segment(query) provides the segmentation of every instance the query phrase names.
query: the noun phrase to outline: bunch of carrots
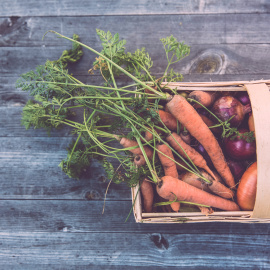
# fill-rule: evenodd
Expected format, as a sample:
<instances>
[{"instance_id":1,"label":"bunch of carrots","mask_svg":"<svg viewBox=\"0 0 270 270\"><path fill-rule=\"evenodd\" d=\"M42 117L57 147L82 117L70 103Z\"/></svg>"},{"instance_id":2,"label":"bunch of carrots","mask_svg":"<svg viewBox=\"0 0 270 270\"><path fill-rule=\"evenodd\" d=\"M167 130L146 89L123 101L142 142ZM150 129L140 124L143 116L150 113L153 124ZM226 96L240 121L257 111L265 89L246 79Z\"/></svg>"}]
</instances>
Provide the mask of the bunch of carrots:
<instances>
[{"instance_id":1,"label":"bunch of carrots","mask_svg":"<svg viewBox=\"0 0 270 270\"><path fill-rule=\"evenodd\" d=\"M222 149L218 140L207 124L212 121L200 113L188 99L198 101L195 105L199 104L205 107L210 107L214 103L217 96L215 92L196 91L192 91L187 98L182 95L176 94L169 97L163 110L158 111L160 118L161 124L169 129L165 137L165 141L159 142L154 149L163 168L163 175L150 180L147 178L142 179L140 186L140 191L142 195L144 212L153 212L154 198L157 197L162 201L161 205L170 205L171 211L178 212L180 209L180 202L187 203L193 203L199 207L203 213L212 213L213 208L229 211L240 211L236 197L237 184L227 162ZM191 145L191 141L196 141L202 145L210 158L213 170L211 169L202 155ZM145 164L145 159L140 148L129 150L135 155L134 162L139 166ZM137 142L122 138L120 144L125 147L138 146ZM145 145L143 149L148 159L152 159L154 154L150 147ZM150 141L153 139L153 135L146 130L144 141ZM193 171L189 167L190 162L198 171ZM180 123L183 131L177 132ZM165 200L170 203L164 203Z\"/></svg>"},{"instance_id":2,"label":"bunch of carrots","mask_svg":"<svg viewBox=\"0 0 270 270\"><path fill-rule=\"evenodd\" d=\"M99 34L103 43L103 51L99 52L75 39L69 38L61 34L51 31L60 37L72 41L76 46L77 51L65 52L58 61L50 62L36 73L31 72L23 76L23 82L18 85L35 96L36 101L28 103L23 113L24 124L27 128L32 127L58 128L62 124L73 128L78 137L70 152L69 158L60 166L73 177L72 164L79 161L81 167L88 164L88 155L95 158L116 158L124 168L127 159L120 155L120 151L131 152L133 174L142 167L147 168L147 173L142 175L138 182L143 199L143 211L148 212L155 211L155 201L160 202L172 211L181 211L181 203L190 203L207 213L212 213L212 208L228 211L240 211L236 197L237 184L229 166L220 143L222 138L221 133L238 134L236 129L230 127L231 118L226 120L221 120L210 110L220 95L215 92L197 91L179 92L164 81L181 79L181 76L172 70L169 73L169 66L185 57L189 54L189 48L171 36L162 40L165 49L168 65L162 77L156 80L148 70L152 65L149 55L143 50L137 51L133 54L124 54L124 42L119 41L119 37L98 30ZM91 72L98 69L105 80L105 86L91 85L84 84L69 74L65 67L68 58L72 62L77 61L76 54L80 53L78 46L83 47L97 55L96 62ZM98 114L112 116L117 118L119 123L125 122L130 130L129 137L119 133L117 129L110 133L105 130L108 126L98 126L94 116ZM120 74L128 76L135 83L122 87L117 86L116 77ZM67 118L75 108L81 108L83 113L82 122L76 122ZM193 147L195 142L201 145L207 154L209 160ZM112 140L117 140L123 148L119 149L112 148L109 144ZM81 139L85 145L85 152L77 151ZM201 113L202 108L212 115L213 121ZM157 163L161 166L162 170L157 170ZM100 137L108 139L101 143Z\"/></svg>"}]
</instances>

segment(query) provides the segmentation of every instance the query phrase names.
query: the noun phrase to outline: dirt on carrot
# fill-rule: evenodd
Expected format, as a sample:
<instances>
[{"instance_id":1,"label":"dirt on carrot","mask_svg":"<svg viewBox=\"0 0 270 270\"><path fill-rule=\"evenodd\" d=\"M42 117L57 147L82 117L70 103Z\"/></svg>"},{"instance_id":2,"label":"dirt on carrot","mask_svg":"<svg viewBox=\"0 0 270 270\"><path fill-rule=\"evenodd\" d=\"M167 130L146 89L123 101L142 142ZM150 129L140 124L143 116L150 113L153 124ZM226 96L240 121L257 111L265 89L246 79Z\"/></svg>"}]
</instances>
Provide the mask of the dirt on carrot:
<instances>
[{"instance_id":1,"label":"dirt on carrot","mask_svg":"<svg viewBox=\"0 0 270 270\"><path fill-rule=\"evenodd\" d=\"M157 193L165 199L170 200L174 200L175 196L177 197L177 200L195 203L205 205L223 210L230 211L239 211L240 209L238 205L234 202L206 192L190 185L178 179L168 176L163 176L160 180L156 187Z\"/></svg>"}]
</instances>

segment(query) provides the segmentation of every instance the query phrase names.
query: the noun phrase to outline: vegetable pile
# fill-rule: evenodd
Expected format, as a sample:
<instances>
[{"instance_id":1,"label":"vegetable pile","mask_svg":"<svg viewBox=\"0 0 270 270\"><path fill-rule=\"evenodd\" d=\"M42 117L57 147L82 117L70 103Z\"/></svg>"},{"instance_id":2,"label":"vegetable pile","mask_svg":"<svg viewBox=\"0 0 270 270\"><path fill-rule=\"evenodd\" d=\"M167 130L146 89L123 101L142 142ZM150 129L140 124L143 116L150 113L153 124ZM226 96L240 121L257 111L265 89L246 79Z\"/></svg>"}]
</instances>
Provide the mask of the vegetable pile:
<instances>
[{"instance_id":1,"label":"vegetable pile","mask_svg":"<svg viewBox=\"0 0 270 270\"><path fill-rule=\"evenodd\" d=\"M27 128L45 128L49 134L52 129L60 129L66 126L71 128L74 139L68 147L67 159L62 160L59 166L71 178L80 178L93 159L98 160L107 174L108 179L117 183L125 182L130 187L139 185L143 200L143 212L175 211L185 211L183 205L188 204L191 210L198 209L204 213L211 213L217 209L228 211L253 210L256 193L256 150L251 107L247 94L229 91L178 91L169 85L169 82L177 82L183 79L182 75L173 70L172 65L189 55L190 49L186 44L179 42L172 36L161 39L168 64L162 76L157 79L151 72L153 62L144 48L136 50L133 54L125 51L125 40L120 40L118 34L113 35L98 29L97 33L103 45L100 52L80 42L77 35L69 38L53 31L48 31L74 43L72 49L64 51L58 60L48 61L34 70L23 74L17 82L17 87L29 93L31 97L23 109L22 124ZM89 75L99 73L104 80L104 85L85 84L68 72L68 64L77 62L83 54L82 47L95 54L96 58ZM124 76L133 81L121 87ZM249 178L253 178L250 184Z\"/></svg>"}]
</instances>

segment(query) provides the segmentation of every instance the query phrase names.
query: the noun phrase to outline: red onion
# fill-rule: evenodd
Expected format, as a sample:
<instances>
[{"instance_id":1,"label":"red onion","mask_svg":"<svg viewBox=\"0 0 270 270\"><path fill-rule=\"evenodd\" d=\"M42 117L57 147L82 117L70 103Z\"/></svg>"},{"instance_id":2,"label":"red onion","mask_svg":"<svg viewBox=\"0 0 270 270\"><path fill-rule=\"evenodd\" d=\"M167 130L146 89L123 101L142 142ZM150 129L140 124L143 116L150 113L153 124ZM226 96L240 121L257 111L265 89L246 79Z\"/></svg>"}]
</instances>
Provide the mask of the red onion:
<instances>
[{"instance_id":1,"label":"red onion","mask_svg":"<svg viewBox=\"0 0 270 270\"><path fill-rule=\"evenodd\" d=\"M233 117L230 121L232 127L237 127L240 125L244 118L245 114L251 112L251 108L250 104L246 105L244 105L239 101L235 98L231 96L223 96L216 101L213 106L212 111L220 120L224 121L229 120L233 115Z\"/></svg>"},{"instance_id":2,"label":"red onion","mask_svg":"<svg viewBox=\"0 0 270 270\"><path fill-rule=\"evenodd\" d=\"M236 182L238 182L242 176L246 169L246 168L242 162L236 161L230 159L226 161L228 162L227 163L234 177Z\"/></svg>"},{"instance_id":3,"label":"red onion","mask_svg":"<svg viewBox=\"0 0 270 270\"><path fill-rule=\"evenodd\" d=\"M223 143L224 145L224 149L227 155L231 158L235 160L241 161L255 157L256 151L256 143L254 139L252 142L248 142L244 139L239 138L239 136L235 137L237 138L232 139L231 137L227 138L225 138ZM238 131L242 134L246 132L248 132L248 130L244 129L242 129Z\"/></svg>"},{"instance_id":4,"label":"red onion","mask_svg":"<svg viewBox=\"0 0 270 270\"><path fill-rule=\"evenodd\" d=\"M237 92L237 93L235 97L244 105L246 105L250 104L250 99L248 93L244 91L241 91Z\"/></svg>"}]
</instances>

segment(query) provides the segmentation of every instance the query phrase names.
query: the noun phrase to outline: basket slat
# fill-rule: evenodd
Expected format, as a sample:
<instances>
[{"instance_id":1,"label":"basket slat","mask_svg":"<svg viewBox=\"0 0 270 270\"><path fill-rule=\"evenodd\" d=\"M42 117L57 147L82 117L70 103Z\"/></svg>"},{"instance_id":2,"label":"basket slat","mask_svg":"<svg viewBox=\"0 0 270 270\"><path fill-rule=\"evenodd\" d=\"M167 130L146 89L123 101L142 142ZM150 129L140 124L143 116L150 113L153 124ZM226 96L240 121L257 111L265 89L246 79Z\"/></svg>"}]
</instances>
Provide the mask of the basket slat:
<instances>
[{"instance_id":1,"label":"basket slat","mask_svg":"<svg viewBox=\"0 0 270 270\"><path fill-rule=\"evenodd\" d=\"M254 218L270 218L270 153L270 122L269 118L270 114L270 108L269 104L270 98L270 93L268 87L263 83L260 84L249 84L245 85L246 88L250 97L256 133L257 160L257 168L258 172L257 181L257 187L256 200L254 210L252 216Z\"/></svg>"},{"instance_id":2,"label":"basket slat","mask_svg":"<svg viewBox=\"0 0 270 270\"><path fill-rule=\"evenodd\" d=\"M131 189L131 194L132 198L133 208L134 217L136 221L137 222L141 222L142 218L142 203L141 194L139 190L139 184Z\"/></svg>"}]
</instances>

